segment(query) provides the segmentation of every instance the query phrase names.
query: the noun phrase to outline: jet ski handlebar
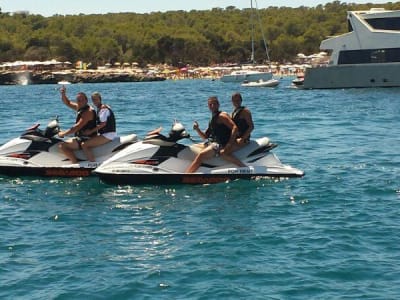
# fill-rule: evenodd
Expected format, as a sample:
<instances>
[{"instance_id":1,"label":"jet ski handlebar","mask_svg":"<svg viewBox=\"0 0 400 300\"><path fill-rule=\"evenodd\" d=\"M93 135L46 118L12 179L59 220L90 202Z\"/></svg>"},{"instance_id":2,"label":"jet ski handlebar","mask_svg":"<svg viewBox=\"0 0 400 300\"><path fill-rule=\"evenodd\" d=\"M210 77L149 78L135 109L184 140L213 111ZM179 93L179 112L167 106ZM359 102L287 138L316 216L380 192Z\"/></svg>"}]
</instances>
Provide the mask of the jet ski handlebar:
<instances>
[{"instance_id":1,"label":"jet ski handlebar","mask_svg":"<svg viewBox=\"0 0 400 300\"><path fill-rule=\"evenodd\" d=\"M162 134L161 135L162 127L160 127L148 133L144 139L145 141L154 140L159 140L169 142L174 142L174 143L182 139L186 138L191 139L190 134L188 133L183 125L175 120L168 135L168 137Z\"/></svg>"},{"instance_id":2,"label":"jet ski handlebar","mask_svg":"<svg viewBox=\"0 0 400 300\"><path fill-rule=\"evenodd\" d=\"M31 135L40 136L44 137L49 138L53 137L58 134L60 130L59 121L59 116L55 116L52 120L51 119L44 130L42 130L38 127L40 127L40 123L37 123L24 131L26 132L22 135Z\"/></svg>"}]
</instances>

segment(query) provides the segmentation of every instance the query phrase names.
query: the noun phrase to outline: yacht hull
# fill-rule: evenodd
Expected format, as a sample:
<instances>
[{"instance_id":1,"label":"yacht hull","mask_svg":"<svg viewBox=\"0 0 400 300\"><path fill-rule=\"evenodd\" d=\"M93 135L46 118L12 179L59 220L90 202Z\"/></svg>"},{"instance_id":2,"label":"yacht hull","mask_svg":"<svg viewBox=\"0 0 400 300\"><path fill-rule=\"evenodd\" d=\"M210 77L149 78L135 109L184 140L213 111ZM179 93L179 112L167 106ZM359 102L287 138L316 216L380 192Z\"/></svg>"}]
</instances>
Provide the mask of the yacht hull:
<instances>
[{"instance_id":1,"label":"yacht hull","mask_svg":"<svg viewBox=\"0 0 400 300\"><path fill-rule=\"evenodd\" d=\"M400 87L400 63L391 63L381 64L368 64L344 65L321 67L310 68L306 70L303 86L306 89L325 89L348 88L363 88L386 87Z\"/></svg>"}]
</instances>

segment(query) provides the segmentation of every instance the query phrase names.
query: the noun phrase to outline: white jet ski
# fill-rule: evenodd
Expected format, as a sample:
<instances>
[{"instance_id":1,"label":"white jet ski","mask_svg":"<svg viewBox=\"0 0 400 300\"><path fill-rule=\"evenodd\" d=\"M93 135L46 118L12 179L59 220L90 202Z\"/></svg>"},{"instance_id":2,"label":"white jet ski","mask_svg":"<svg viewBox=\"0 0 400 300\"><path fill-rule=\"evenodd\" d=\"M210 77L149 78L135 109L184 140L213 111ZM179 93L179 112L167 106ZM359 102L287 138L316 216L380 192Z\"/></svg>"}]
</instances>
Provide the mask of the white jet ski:
<instances>
[{"instance_id":1,"label":"white jet ski","mask_svg":"<svg viewBox=\"0 0 400 300\"><path fill-rule=\"evenodd\" d=\"M226 161L219 157L215 157L204 162L196 172L188 175L185 171L197 154L203 149L201 144L190 143L189 145L178 143L179 140L190 137L181 123L175 122L167 138L158 131L143 140L129 146L102 163L94 172L103 182L111 184L174 184L178 183L199 184L215 183L238 179L251 179L267 177L302 177L304 172L291 166L282 164L278 157L269 151L277 146L269 141L267 137L251 140L249 144L235 152L235 156L247 165L246 167L238 167Z\"/></svg>"},{"instance_id":2,"label":"white jet ski","mask_svg":"<svg viewBox=\"0 0 400 300\"><path fill-rule=\"evenodd\" d=\"M83 177L91 175L93 170L102 162L126 147L136 142L138 137L135 134L119 137L108 143L92 149L96 158L96 162L87 161L82 149L74 152L80 163L76 164L72 164L59 149L59 144L64 140L56 136L60 130L58 116L54 120L50 121L45 130L39 128L40 124L35 124L24 132L18 137L11 140L0 147L0 174L11 176L33 176L56 177Z\"/></svg>"}]
</instances>

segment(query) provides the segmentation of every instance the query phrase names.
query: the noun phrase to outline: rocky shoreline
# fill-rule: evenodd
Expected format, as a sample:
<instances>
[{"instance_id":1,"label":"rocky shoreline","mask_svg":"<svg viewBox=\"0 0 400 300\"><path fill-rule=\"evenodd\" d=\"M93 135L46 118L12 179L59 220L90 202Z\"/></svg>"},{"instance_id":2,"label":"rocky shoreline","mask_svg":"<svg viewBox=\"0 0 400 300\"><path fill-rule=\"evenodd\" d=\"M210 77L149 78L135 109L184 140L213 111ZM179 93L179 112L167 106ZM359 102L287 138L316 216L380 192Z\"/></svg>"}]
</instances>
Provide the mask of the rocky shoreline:
<instances>
[{"instance_id":1,"label":"rocky shoreline","mask_svg":"<svg viewBox=\"0 0 400 300\"><path fill-rule=\"evenodd\" d=\"M43 72L37 71L0 71L0 85L15 85L38 84L56 84L63 81L71 83L95 83L118 82L139 82L160 81L164 81L165 78L156 76L152 77L139 75L131 72L103 72L99 71L83 72L53 72L47 71Z\"/></svg>"}]
</instances>

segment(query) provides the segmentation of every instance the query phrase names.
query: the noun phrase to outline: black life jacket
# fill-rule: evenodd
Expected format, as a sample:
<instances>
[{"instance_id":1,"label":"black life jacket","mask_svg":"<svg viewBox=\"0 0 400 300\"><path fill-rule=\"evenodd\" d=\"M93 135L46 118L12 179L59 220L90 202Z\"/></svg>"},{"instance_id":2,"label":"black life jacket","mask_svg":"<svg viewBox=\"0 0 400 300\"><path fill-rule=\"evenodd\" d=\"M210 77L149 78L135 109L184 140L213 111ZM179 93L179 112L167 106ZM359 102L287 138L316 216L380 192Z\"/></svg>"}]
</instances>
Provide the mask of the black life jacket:
<instances>
[{"instance_id":1,"label":"black life jacket","mask_svg":"<svg viewBox=\"0 0 400 300\"><path fill-rule=\"evenodd\" d=\"M75 136L80 137L85 136L83 133L84 131L88 129L92 129L96 127L96 113L93 109L92 111L93 115L91 120L86 123L79 131L75 133ZM81 119L84 112L90 109L89 105L85 105L85 106L78 110L77 113L76 119L76 123ZM89 136L94 136L97 134L95 131L94 133Z\"/></svg>"},{"instance_id":2,"label":"black life jacket","mask_svg":"<svg viewBox=\"0 0 400 300\"><path fill-rule=\"evenodd\" d=\"M242 137L244 133L248 130L249 126L245 119L240 117L241 113L245 108L244 106L240 106L233 111L231 117L233 121L236 125L238 128L238 137Z\"/></svg>"},{"instance_id":3,"label":"black life jacket","mask_svg":"<svg viewBox=\"0 0 400 300\"><path fill-rule=\"evenodd\" d=\"M97 114L97 124L100 124L99 113L101 109L106 108L108 109L110 113L106 121L106 126L105 126L98 131L101 135L102 134L109 132L116 132L116 123L114 114L110 107L108 105L102 104L102 106L98 109Z\"/></svg>"},{"instance_id":4,"label":"black life jacket","mask_svg":"<svg viewBox=\"0 0 400 300\"><path fill-rule=\"evenodd\" d=\"M212 118L209 123L209 126L206 132L206 134L212 142L216 142L221 145L224 146L227 144L230 139L231 135L231 129L224 124L220 123L217 122L219 114L222 112L218 111Z\"/></svg>"}]
</instances>

